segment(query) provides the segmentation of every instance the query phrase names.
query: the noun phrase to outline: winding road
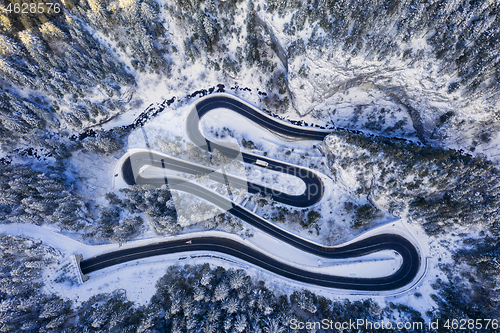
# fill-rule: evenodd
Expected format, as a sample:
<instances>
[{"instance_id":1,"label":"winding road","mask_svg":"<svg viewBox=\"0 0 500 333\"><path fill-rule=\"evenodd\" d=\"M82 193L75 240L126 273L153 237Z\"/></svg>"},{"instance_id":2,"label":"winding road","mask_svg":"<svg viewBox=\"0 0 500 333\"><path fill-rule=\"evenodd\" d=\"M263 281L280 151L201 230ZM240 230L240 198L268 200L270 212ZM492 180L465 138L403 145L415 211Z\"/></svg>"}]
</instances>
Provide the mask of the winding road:
<instances>
[{"instance_id":1,"label":"winding road","mask_svg":"<svg viewBox=\"0 0 500 333\"><path fill-rule=\"evenodd\" d=\"M297 236L264 219L230 199L184 178L171 176L158 178L148 178L140 175L146 166L168 169L196 175L208 175L212 179L221 183L248 189L249 193L260 193L267 196L271 196L273 200L294 206L305 207L312 205L319 201L323 194L323 184L318 174L309 169L289 164L255 154L241 152L235 145L210 141L204 137L199 128L199 120L212 110L220 108L229 109L242 115L259 125L273 132L299 140L323 140L329 133L325 131L295 126L272 118L256 108L248 105L227 94L214 94L199 100L188 116L187 123L188 134L193 143L209 152L218 151L231 159L242 158L245 163L251 164L298 177L307 185L305 191L298 195L286 193L227 174L222 170L185 161L160 153L148 151L131 151L125 159L121 168L122 177L128 185L147 184L159 187L167 183L170 189L188 192L214 204L278 239L299 249L324 258L335 259L353 258L384 250L394 250L402 256L402 264L395 273L384 277L372 278L363 278L336 276L307 271L282 263L262 253L233 240L223 238L207 237L192 238L190 242L183 240L171 241L111 252L81 261L80 265L83 274L87 274L103 268L130 261L157 255L197 251L212 251L227 254L256 265L266 270L297 281L333 288L364 291L380 291L395 290L409 285L416 277L420 268L420 254L413 244L402 236L394 234L381 234L362 239L346 245L331 247L321 245ZM267 165L256 164L257 160L264 161Z\"/></svg>"}]
</instances>

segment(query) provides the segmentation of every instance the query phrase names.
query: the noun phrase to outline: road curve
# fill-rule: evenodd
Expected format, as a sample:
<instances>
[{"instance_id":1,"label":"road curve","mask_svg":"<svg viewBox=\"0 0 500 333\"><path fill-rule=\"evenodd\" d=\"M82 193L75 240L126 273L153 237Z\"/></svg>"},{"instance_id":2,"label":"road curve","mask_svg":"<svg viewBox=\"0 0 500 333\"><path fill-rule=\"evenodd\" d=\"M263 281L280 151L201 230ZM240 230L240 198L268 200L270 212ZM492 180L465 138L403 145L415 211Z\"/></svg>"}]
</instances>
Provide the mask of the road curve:
<instances>
[{"instance_id":1,"label":"road curve","mask_svg":"<svg viewBox=\"0 0 500 333\"><path fill-rule=\"evenodd\" d=\"M168 182L169 177L165 178L149 178L141 176L141 170L146 166L151 166L162 169L168 169L198 176L209 176L209 178L220 183L229 183L231 188L245 189L250 193L259 193L263 196L267 196L275 201L289 205L299 207L308 207L314 204L320 200L323 194L323 183L317 174L307 168L291 165L270 159L264 159L268 164L267 168L272 170L289 174L295 176L300 179L305 183L306 187L303 193L297 195L288 193L234 176L226 173L220 169L182 160L162 153L150 151L133 151L126 159L123 164L121 170L123 178L128 185L142 185L146 184L160 187ZM250 159L249 154L242 153L244 162L255 164L257 158Z\"/></svg>"},{"instance_id":2,"label":"road curve","mask_svg":"<svg viewBox=\"0 0 500 333\"><path fill-rule=\"evenodd\" d=\"M108 253L82 261L81 265L82 273L86 274L118 264L153 256L175 253L185 253L195 251L210 251L227 254L258 266L269 271L293 280L325 287L363 291L379 291L394 290L403 287L413 280L412 272L406 269L399 269L397 273L389 276L369 279L335 276L306 271L296 267L288 265L267 256L234 240L215 237L191 238L191 244L186 243L186 239L165 242L134 248L130 248ZM343 247L332 253L337 258L349 258L364 253L369 253L383 249L391 248L403 253L406 258L404 247L398 248L402 242L384 239L389 235L381 235L365 239L351 246ZM400 238L403 242L407 240Z\"/></svg>"},{"instance_id":3,"label":"road curve","mask_svg":"<svg viewBox=\"0 0 500 333\"><path fill-rule=\"evenodd\" d=\"M257 160L267 163L266 169L291 175L301 179L306 185L306 190L300 195L292 195L257 183L241 181L239 178L226 174L222 171L173 158L161 153L152 152L132 154L123 165L122 174L128 185L139 184L151 184L151 179L141 177L140 172L141 168L147 165L175 170L198 175L210 175L211 179L224 183L228 182L241 188L247 188L249 193L259 193L263 196L269 197L275 201L297 207L308 207L318 202L324 193L324 186L317 173L307 168L286 163L260 155L243 152L234 144L210 141L204 137L199 128L199 123L204 116L212 110L219 108L226 108L246 117L257 124L269 130L297 140L317 140L322 141L330 132L309 128L303 128L279 121L269 116L257 109L224 94L216 94L198 101L187 117L187 132L190 139L195 145L210 152L217 150L224 155L232 159L241 158L244 163L256 165Z\"/></svg>"},{"instance_id":4,"label":"road curve","mask_svg":"<svg viewBox=\"0 0 500 333\"><path fill-rule=\"evenodd\" d=\"M395 290L409 284L417 276L420 265L420 255L412 243L403 237L395 234L382 234L366 238L343 246L331 247L324 246L299 237L271 223L229 199L199 185L178 177L159 178L155 179L141 177L139 168L133 166L136 157L140 166L148 164L164 168L170 161L162 154L152 155L148 152L145 156L129 156L122 165L122 176L128 184L148 184L161 186L167 181L169 185L177 190L185 191L198 196L222 208L227 209L234 215L275 237L299 249L325 258L336 259L356 257L383 250L394 250L402 256L402 264L395 273L385 277L375 278L359 278L334 276L305 271L279 262L259 252L233 240L209 237L194 238L191 245L180 241L171 241L107 253L81 262L82 272L85 274L120 263L156 255L194 251L214 251L231 255L259 266L274 273L302 282L328 287L354 290L377 291ZM301 133L300 128L271 118L260 111L230 97L223 95L214 95L199 101L196 105L196 112L191 112L188 118L189 134L194 143L211 151L216 148L227 156L235 156L237 150L223 143L213 143L202 136L198 124L199 120L211 110L222 107L228 108L273 131L300 139L313 140L321 140L328 133L312 129L305 130ZM251 161L251 158L274 162L274 160L251 154L242 153ZM175 161L175 167L187 167L189 173L195 172L196 167L183 165ZM302 178L307 184L314 176ZM313 173L317 180L322 184L318 176ZM276 201L284 200L279 195ZM219 174L216 178L221 179ZM314 198L315 202L320 199ZM321 189L320 198L323 193Z\"/></svg>"}]
</instances>

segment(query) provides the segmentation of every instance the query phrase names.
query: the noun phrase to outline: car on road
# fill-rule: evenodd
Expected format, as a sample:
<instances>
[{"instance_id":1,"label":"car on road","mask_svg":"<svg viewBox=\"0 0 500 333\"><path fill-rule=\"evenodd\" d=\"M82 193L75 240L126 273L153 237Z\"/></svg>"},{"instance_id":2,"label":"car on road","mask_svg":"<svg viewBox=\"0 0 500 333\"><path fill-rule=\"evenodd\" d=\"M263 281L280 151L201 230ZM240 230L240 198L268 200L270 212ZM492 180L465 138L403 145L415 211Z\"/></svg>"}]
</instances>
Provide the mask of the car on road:
<instances>
[{"instance_id":1,"label":"car on road","mask_svg":"<svg viewBox=\"0 0 500 333\"><path fill-rule=\"evenodd\" d=\"M256 163L255 164L263 167L267 167L268 166L268 162L266 162L262 160L257 159Z\"/></svg>"}]
</instances>

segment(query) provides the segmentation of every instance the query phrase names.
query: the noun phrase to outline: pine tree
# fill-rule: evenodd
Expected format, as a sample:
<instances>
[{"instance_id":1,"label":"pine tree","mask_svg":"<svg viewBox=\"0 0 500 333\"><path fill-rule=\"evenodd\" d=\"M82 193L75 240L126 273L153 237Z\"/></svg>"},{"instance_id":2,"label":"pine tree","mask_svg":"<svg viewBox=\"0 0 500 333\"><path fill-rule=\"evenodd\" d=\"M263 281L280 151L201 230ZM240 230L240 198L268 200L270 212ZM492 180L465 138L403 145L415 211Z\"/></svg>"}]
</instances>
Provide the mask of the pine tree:
<instances>
[{"instance_id":1,"label":"pine tree","mask_svg":"<svg viewBox=\"0 0 500 333\"><path fill-rule=\"evenodd\" d=\"M91 319L92 321L91 326L94 328L99 329L105 325L108 320L108 313L105 311L94 311L92 314ZM103 310L105 309L100 309Z\"/></svg>"},{"instance_id":2,"label":"pine tree","mask_svg":"<svg viewBox=\"0 0 500 333\"><path fill-rule=\"evenodd\" d=\"M24 30L19 32L19 37L21 41L24 45L33 59L44 69L49 70L50 68L49 64L45 55L45 46L43 42L36 35L32 33L28 30Z\"/></svg>"},{"instance_id":3,"label":"pine tree","mask_svg":"<svg viewBox=\"0 0 500 333\"><path fill-rule=\"evenodd\" d=\"M238 314L236 317L235 323L234 326L235 330L240 333L244 331L246 329L247 325L247 316L246 318L245 314Z\"/></svg>"},{"instance_id":4,"label":"pine tree","mask_svg":"<svg viewBox=\"0 0 500 333\"><path fill-rule=\"evenodd\" d=\"M204 30L210 40L212 40L215 36L217 32L215 25L215 24L212 20L212 19L207 16L206 15L203 19L203 24Z\"/></svg>"},{"instance_id":5,"label":"pine tree","mask_svg":"<svg viewBox=\"0 0 500 333\"><path fill-rule=\"evenodd\" d=\"M43 307L43 311L40 313L39 318L45 319L54 318L60 316L65 312L69 312L69 301L65 301L60 298L57 298L45 303Z\"/></svg>"},{"instance_id":6,"label":"pine tree","mask_svg":"<svg viewBox=\"0 0 500 333\"><path fill-rule=\"evenodd\" d=\"M39 29L42 34L43 37L47 40L59 40L64 39L66 38L66 34L62 31L50 21L48 21L41 25Z\"/></svg>"},{"instance_id":7,"label":"pine tree","mask_svg":"<svg viewBox=\"0 0 500 333\"><path fill-rule=\"evenodd\" d=\"M147 23L147 21L152 21L156 20L158 13L158 12L153 9L150 5L145 2L142 2L141 5L141 15Z\"/></svg>"},{"instance_id":8,"label":"pine tree","mask_svg":"<svg viewBox=\"0 0 500 333\"><path fill-rule=\"evenodd\" d=\"M17 55L20 53L20 49L16 42L6 36L2 35L0 35L0 56L12 56Z\"/></svg>"},{"instance_id":9,"label":"pine tree","mask_svg":"<svg viewBox=\"0 0 500 333\"><path fill-rule=\"evenodd\" d=\"M198 302L201 301L205 300L207 297L207 293L205 288L199 284L196 284L193 289L194 292L193 295L194 300Z\"/></svg>"},{"instance_id":10,"label":"pine tree","mask_svg":"<svg viewBox=\"0 0 500 333\"><path fill-rule=\"evenodd\" d=\"M190 318L186 318L186 324L185 326L188 332L191 332L196 330L194 329L198 326L198 322L196 318L194 317L188 317Z\"/></svg>"},{"instance_id":11,"label":"pine tree","mask_svg":"<svg viewBox=\"0 0 500 333\"><path fill-rule=\"evenodd\" d=\"M235 271L229 271L230 274L229 283L232 289L238 289L242 287L245 283L247 279L246 280L247 277L243 270L239 270Z\"/></svg>"},{"instance_id":12,"label":"pine tree","mask_svg":"<svg viewBox=\"0 0 500 333\"><path fill-rule=\"evenodd\" d=\"M236 298L230 298L223 304L222 308L228 312L226 313L233 314L237 313L240 308L239 304L239 300Z\"/></svg>"},{"instance_id":13,"label":"pine tree","mask_svg":"<svg viewBox=\"0 0 500 333\"><path fill-rule=\"evenodd\" d=\"M211 306L206 316L206 319L208 323L216 323L218 322L221 315L221 311L215 306Z\"/></svg>"},{"instance_id":14,"label":"pine tree","mask_svg":"<svg viewBox=\"0 0 500 333\"><path fill-rule=\"evenodd\" d=\"M0 28L3 32L4 31L10 32L12 27L12 23L11 23L9 18L6 16L2 14L0 14Z\"/></svg>"},{"instance_id":15,"label":"pine tree","mask_svg":"<svg viewBox=\"0 0 500 333\"><path fill-rule=\"evenodd\" d=\"M203 324L202 333L216 333L217 331L217 325L215 323L209 322Z\"/></svg>"},{"instance_id":16,"label":"pine tree","mask_svg":"<svg viewBox=\"0 0 500 333\"><path fill-rule=\"evenodd\" d=\"M45 125L44 121L37 116L38 115L25 113L21 115L21 118L29 125L33 128L42 129L46 126Z\"/></svg>"},{"instance_id":17,"label":"pine tree","mask_svg":"<svg viewBox=\"0 0 500 333\"><path fill-rule=\"evenodd\" d=\"M2 124L4 128L5 128L14 134L23 134L28 133L30 128L28 124L21 119L20 115L15 115L11 118L3 118L2 120Z\"/></svg>"},{"instance_id":18,"label":"pine tree","mask_svg":"<svg viewBox=\"0 0 500 333\"><path fill-rule=\"evenodd\" d=\"M67 123L77 128L78 128L82 127L82 123L81 120L80 120L72 114L67 113L63 115Z\"/></svg>"},{"instance_id":19,"label":"pine tree","mask_svg":"<svg viewBox=\"0 0 500 333\"><path fill-rule=\"evenodd\" d=\"M123 11L123 17L126 23L127 22L133 23L137 22L140 22L139 11L139 2L136 0L120 0L119 2L119 6Z\"/></svg>"},{"instance_id":20,"label":"pine tree","mask_svg":"<svg viewBox=\"0 0 500 333\"><path fill-rule=\"evenodd\" d=\"M179 297L174 297L173 296L172 301L170 308L170 312L173 316L174 315L178 313L182 310L182 299Z\"/></svg>"},{"instance_id":21,"label":"pine tree","mask_svg":"<svg viewBox=\"0 0 500 333\"><path fill-rule=\"evenodd\" d=\"M264 319L264 324L263 331L266 333L283 333L285 330L285 326L281 324L278 318L272 317L268 317Z\"/></svg>"},{"instance_id":22,"label":"pine tree","mask_svg":"<svg viewBox=\"0 0 500 333\"><path fill-rule=\"evenodd\" d=\"M17 71L17 70L13 68L9 62L5 59L1 57L0 58L0 72L2 75L2 77L4 77L13 83L16 84L23 86L23 80L19 80L18 75L16 75Z\"/></svg>"},{"instance_id":23,"label":"pine tree","mask_svg":"<svg viewBox=\"0 0 500 333\"><path fill-rule=\"evenodd\" d=\"M212 279L212 273L210 271L206 271L208 272L203 273L202 277L200 281L201 285L205 286L209 286Z\"/></svg>"},{"instance_id":24,"label":"pine tree","mask_svg":"<svg viewBox=\"0 0 500 333\"><path fill-rule=\"evenodd\" d=\"M214 291L214 299L217 301L222 301L226 299L229 294L229 287L227 283L225 282L220 282L222 283L218 284Z\"/></svg>"},{"instance_id":25,"label":"pine tree","mask_svg":"<svg viewBox=\"0 0 500 333\"><path fill-rule=\"evenodd\" d=\"M103 11L103 7L101 3L101 0L88 0L88 4L89 4L91 10L95 13L102 13Z\"/></svg>"}]
</instances>

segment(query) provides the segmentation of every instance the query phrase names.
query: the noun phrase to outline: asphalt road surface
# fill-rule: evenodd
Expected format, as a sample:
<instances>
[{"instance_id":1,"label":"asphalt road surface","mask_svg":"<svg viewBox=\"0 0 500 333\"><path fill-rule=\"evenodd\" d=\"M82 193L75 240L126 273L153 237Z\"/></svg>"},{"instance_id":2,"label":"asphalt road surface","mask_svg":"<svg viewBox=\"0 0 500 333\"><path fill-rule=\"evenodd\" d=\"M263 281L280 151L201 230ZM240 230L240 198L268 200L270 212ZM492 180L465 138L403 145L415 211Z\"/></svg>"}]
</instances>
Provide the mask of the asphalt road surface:
<instances>
[{"instance_id":1,"label":"asphalt road surface","mask_svg":"<svg viewBox=\"0 0 500 333\"><path fill-rule=\"evenodd\" d=\"M403 265L396 273L386 277L372 278L358 278L335 276L311 272L284 264L238 242L229 239L212 237L192 238L190 244L184 240L172 241L112 252L88 259L81 262L82 273L86 274L115 265L152 256L175 253L186 253L194 251L209 251L227 254L238 258L272 272L293 280L326 287L364 291L381 291L398 289L410 283L417 272L412 269L413 264L407 260L411 258L410 249L405 246L412 245L401 236L381 235L363 240L349 246L329 249L328 256L338 258L349 258L388 248L393 249L401 253L404 259Z\"/></svg>"},{"instance_id":2,"label":"asphalt road surface","mask_svg":"<svg viewBox=\"0 0 500 333\"><path fill-rule=\"evenodd\" d=\"M207 237L193 238L190 244L185 241L171 241L107 253L81 262L81 269L84 274L125 262L162 254L196 251L211 251L223 253L236 257L272 272L297 281L328 287L353 290L377 291L394 290L403 287L413 281L418 272L420 264L420 256L414 245L402 236L393 234L383 234L370 237L347 245L336 247L323 246L299 237L271 223L231 200L195 183L179 177L157 178L145 178L140 175L141 168L147 165L176 170L192 174L210 174L211 178L217 181L248 187L249 191L260 192L264 195L271 193L273 200L300 207L310 206L318 201L323 195L323 185L318 175L308 169L283 163L258 155L240 152L234 145L211 142L203 136L199 129L199 120L210 111L219 108L227 108L276 133L301 140L321 140L329 133L314 129L302 128L278 121L243 103L223 95L213 95L198 102L188 117L188 133L192 141L198 146L211 152L216 149L228 157L233 158L243 157L243 161L254 164L258 159L268 163L267 168L291 174L300 178L306 183L306 190L301 195L293 195L281 192L231 176L213 168L179 160L160 153L148 152L134 153L126 159L122 166L122 176L129 185L138 184L147 184L159 186L168 183L170 188L190 193L211 202L272 236L297 248L324 258L335 259L352 258L383 250L394 250L402 256L402 264L396 272L386 277L372 278L364 278L333 276L307 271L278 262L262 253L235 241L223 238Z\"/></svg>"},{"instance_id":3,"label":"asphalt road surface","mask_svg":"<svg viewBox=\"0 0 500 333\"><path fill-rule=\"evenodd\" d=\"M268 162L267 169L285 173L298 177L304 182L306 186L303 193L296 195L285 192L240 178L226 173L221 169L185 161L167 155L162 153L150 151L133 152L124 162L121 169L123 178L127 184L132 185L136 184L141 185L147 184L159 187L168 183L169 176L158 178L147 178L140 174L144 166L152 166L157 168L173 170L198 176L207 176L211 179L220 183L227 184L231 188L245 189L250 193L259 193L263 196L266 196L275 201L289 205L299 207L307 207L312 205L319 201L323 194L323 183L317 174L306 168L295 166L270 159L258 158L250 154L241 153L244 162L250 164L255 164L257 159Z\"/></svg>"}]
</instances>

